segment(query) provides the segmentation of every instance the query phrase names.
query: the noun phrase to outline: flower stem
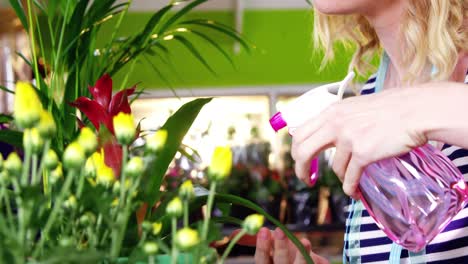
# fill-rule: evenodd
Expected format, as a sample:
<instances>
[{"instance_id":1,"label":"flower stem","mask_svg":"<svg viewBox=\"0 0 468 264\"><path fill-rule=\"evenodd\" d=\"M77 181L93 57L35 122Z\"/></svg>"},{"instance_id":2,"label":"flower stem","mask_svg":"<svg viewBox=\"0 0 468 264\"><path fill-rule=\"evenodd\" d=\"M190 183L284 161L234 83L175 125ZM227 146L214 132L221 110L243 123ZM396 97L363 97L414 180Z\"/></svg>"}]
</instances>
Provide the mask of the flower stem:
<instances>
[{"instance_id":1,"label":"flower stem","mask_svg":"<svg viewBox=\"0 0 468 264\"><path fill-rule=\"evenodd\" d=\"M63 201L69 190L73 181L73 179L75 176L75 171L71 169L68 173L67 177L59 195L53 206L52 211L49 216L36 247L36 248L33 253L33 257L37 257L39 250L41 250L45 239L47 239L48 234L56 219L58 215L60 209L63 203Z\"/></svg>"},{"instance_id":2,"label":"flower stem","mask_svg":"<svg viewBox=\"0 0 468 264\"><path fill-rule=\"evenodd\" d=\"M122 163L120 177L120 193L119 206L122 210L125 206L125 185L126 187L125 180L125 169L127 161L128 155L128 147L125 145L123 145L122 148Z\"/></svg>"},{"instance_id":3,"label":"flower stem","mask_svg":"<svg viewBox=\"0 0 468 264\"><path fill-rule=\"evenodd\" d=\"M33 27L32 8L31 0L28 0L27 3L29 25L29 30L28 28L29 33L30 41L32 56L32 63L34 67L34 73L36 77L36 84L38 88L38 90L41 90L41 86L40 88L41 83L39 79L40 79L41 74L40 76L38 65L37 56L35 46L36 48L35 32Z\"/></svg>"},{"instance_id":4,"label":"flower stem","mask_svg":"<svg viewBox=\"0 0 468 264\"><path fill-rule=\"evenodd\" d=\"M184 212L183 219L184 227L188 227L189 219L189 203L188 199L184 199L183 202Z\"/></svg>"},{"instance_id":5,"label":"flower stem","mask_svg":"<svg viewBox=\"0 0 468 264\"><path fill-rule=\"evenodd\" d=\"M37 171L38 175L42 175L43 189L44 194L47 194L48 192L48 174L43 172L44 168L44 163L45 157L47 154L50 148L50 140L46 140L44 144L43 153L38 170ZM41 178L41 176L39 179L40 182Z\"/></svg>"},{"instance_id":6,"label":"flower stem","mask_svg":"<svg viewBox=\"0 0 468 264\"><path fill-rule=\"evenodd\" d=\"M176 217L172 217L171 221L172 223L172 247L171 260L171 264L177 264L178 251L176 245L175 246L175 241L177 229L177 221Z\"/></svg>"},{"instance_id":7,"label":"flower stem","mask_svg":"<svg viewBox=\"0 0 468 264\"><path fill-rule=\"evenodd\" d=\"M33 154L32 157L32 167L31 171L32 175L31 180L32 185L36 185L38 183L37 172L38 160L38 156L37 154Z\"/></svg>"},{"instance_id":8,"label":"flower stem","mask_svg":"<svg viewBox=\"0 0 468 264\"><path fill-rule=\"evenodd\" d=\"M208 227L210 220L211 216L211 212L213 204L216 187L216 181L212 181L210 185L210 189L208 197L207 206L205 214L205 217L203 225L202 234L202 241L204 241L207 239Z\"/></svg>"},{"instance_id":9,"label":"flower stem","mask_svg":"<svg viewBox=\"0 0 468 264\"><path fill-rule=\"evenodd\" d=\"M80 198L83 191L85 181L84 170L81 170L80 172L78 185L77 192L77 199L79 199Z\"/></svg>"},{"instance_id":10,"label":"flower stem","mask_svg":"<svg viewBox=\"0 0 468 264\"><path fill-rule=\"evenodd\" d=\"M31 147L29 146L25 146L25 152L24 165L22 171L21 181L21 185L24 186L28 185L30 167L31 165Z\"/></svg>"},{"instance_id":11,"label":"flower stem","mask_svg":"<svg viewBox=\"0 0 468 264\"><path fill-rule=\"evenodd\" d=\"M230 252L234 246L242 237L242 236L246 234L246 231L243 229L238 233L236 235L231 241L228 246L225 250L221 258L218 263L219 264L220 264L224 263L226 259L229 255Z\"/></svg>"}]
</instances>

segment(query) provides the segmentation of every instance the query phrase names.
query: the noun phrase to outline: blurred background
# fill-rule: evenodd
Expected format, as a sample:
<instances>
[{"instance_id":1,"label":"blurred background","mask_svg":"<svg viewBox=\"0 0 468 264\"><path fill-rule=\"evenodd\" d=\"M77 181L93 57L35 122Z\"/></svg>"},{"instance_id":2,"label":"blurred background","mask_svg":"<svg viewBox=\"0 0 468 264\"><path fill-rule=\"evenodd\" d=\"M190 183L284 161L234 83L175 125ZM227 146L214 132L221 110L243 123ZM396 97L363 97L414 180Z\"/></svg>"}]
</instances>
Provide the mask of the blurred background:
<instances>
[{"instance_id":1,"label":"blurred background","mask_svg":"<svg viewBox=\"0 0 468 264\"><path fill-rule=\"evenodd\" d=\"M255 202L284 223L299 236L309 238L315 251L334 260L340 260L341 256L347 199L342 192L340 183L327 164L327 152L320 156L320 179L317 185L311 188L297 180L294 174L294 165L290 155L291 137L284 131L274 132L268 123L269 118L291 100L301 94L322 84L341 80L346 74L351 52L337 46L336 60L320 71L322 52L313 48L313 12L311 6L304 0L210 0L188 16L192 18L214 19L238 30L255 48L249 53L238 43L220 34L218 41L232 59L232 64L210 45L197 45L198 50L213 69L214 75L198 60L188 58L194 55L179 44L172 45L168 54L170 61L157 53L143 58L114 78L114 87L119 87L128 72L127 85L137 84L144 92L133 102L132 109L143 130L150 132L162 126L169 115L174 112L183 104L197 97L214 97L213 101L204 107L183 142L184 148L176 157L169 171L167 188L171 188L171 182L189 178L202 182L214 147L220 145L229 145L233 151L233 170L227 182L221 187L224 192L240 195ZM7 0L0 0L0 85L13 90L15 80L32 79L28 66L16 55L17 50L28 57L29 51L26 37ZM123 36L143 26L155 11L166 5L168 1L134 0L119 33ZM252 263L253 248L237 247L232 255L247 263ZM0 112L9 113L12 109L12 95L0 90ZM246 210L233 207L231 212L240 219L250 213ZM107 36L113 27L112 21L102 27L102 37ZM227 225L226 234L231 231ZM206 34L216 34L212 30Z\"/></svg>"}]
</instances>

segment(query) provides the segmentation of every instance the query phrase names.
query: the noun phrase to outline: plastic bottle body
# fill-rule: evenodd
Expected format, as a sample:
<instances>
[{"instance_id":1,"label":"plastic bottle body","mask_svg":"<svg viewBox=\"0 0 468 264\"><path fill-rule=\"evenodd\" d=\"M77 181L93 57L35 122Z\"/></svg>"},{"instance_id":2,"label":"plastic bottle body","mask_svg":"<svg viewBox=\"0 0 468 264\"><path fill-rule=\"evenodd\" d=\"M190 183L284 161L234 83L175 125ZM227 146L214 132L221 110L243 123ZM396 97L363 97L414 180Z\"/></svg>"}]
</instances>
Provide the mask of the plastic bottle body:
<instances>
[{"instance_id":1,"label":"plastic bottle body","mask_svg":"<svg viewBox=\"0 0 468 264\"><path fill-rule=\"evenodd\" d=\"M408 250L416 252L423 248L442 231L465 205L467 201L467 193L466 186L463 176L450 160L442 153L431 145L427 144L399 157L387 159L368 165L364 171L360 181L361 200L369 213L388 237Z\"/></svg>"}]
</instances>

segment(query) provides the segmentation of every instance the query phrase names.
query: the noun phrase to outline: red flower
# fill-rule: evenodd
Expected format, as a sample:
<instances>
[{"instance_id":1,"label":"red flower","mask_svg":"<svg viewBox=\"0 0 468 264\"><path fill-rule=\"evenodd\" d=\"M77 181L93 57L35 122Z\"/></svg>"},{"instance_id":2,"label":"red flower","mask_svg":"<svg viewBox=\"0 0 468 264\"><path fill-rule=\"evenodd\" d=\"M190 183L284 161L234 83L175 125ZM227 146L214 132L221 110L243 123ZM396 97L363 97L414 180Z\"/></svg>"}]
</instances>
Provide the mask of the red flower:
<instances>
[{"instance_id":1,"label":"red flower","mask_svg":"<svg viewBox=\"0 0 468 264\"><path fill-rule=\"evenodd\" d=\"M131 113L130 102L129 104L128 96L132 95L135 91L135 86L123 90L112 96L112 79L107 73L98 80L94 86L88 88L94 99L82 96L69 104L79 109L90 121L99 132L101 125L103 125L111 132L113 136L109 138L100 138L100 147L104 149L105 164L113 169L115 175L119 178L122 160L122 150L115 137L113 123L113 117L122 112L129 114ZM84 126L82 121L78 120L80 126ZM137 130L137 135L139 134Z\"/></svg>"},{"instance_id":2,"label":"red flower","mask_svg":"<svg viewBox=\"0 0 468 264\"><path fill-rule=\"evenodd\" d=\"M94 86L88 88L94 99L93 100L84 96L80 97L70 104L78 109L85 114L98 131L101 124L106 126L106 128L114 135L114 130L112 122L113 117L117 115L120 111L128 114L131 113L130 105L127 97L131 95L135 92L135 86L123 90L112 96L112 79L107 73L98 80Z\"/></svg>"}]
</instances>

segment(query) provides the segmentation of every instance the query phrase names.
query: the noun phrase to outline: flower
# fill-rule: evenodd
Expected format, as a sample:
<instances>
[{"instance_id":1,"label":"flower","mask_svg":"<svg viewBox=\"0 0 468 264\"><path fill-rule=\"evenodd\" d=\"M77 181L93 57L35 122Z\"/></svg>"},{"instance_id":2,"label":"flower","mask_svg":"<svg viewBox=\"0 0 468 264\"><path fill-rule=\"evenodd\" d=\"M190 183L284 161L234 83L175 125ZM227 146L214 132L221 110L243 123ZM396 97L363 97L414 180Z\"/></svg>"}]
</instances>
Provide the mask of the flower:
<instances>
[{"instance_id":1,"label":"flower","mask_svg":"<svg viewBox=\"0 0 468 264\"><path fill-rule=\"evenodd\" d=\"M182 215L183 209L182 202L180 198L179 197L175 197L169 202L166 208L166 212L169 216L174 217L179 217Z\"/></svg>"},{"instance_id":2,"label":"flower","mask_svg":"<svg viewBox=\"0 0 468 264\"><path fill-rule=\"evenodd\" d=\"M37 128L42 138L50 138L55 135L56 131L56 125L51 113L48 112L44 110L42 110L40 114L39 125L38 123Z\"/></svg>"},{"instance_id":3,"label":"flower","mask_svg":"<svg viewBox=\"0 0 468 264\"><path fill-rule=\"evenodd\" d=\"M14 114L15 120L18 125L23 128L31 128L40 120L40 116L42 111L42 104L34 89L31 84L24 82L17 82L16 87L15 99L14 104Z\"/></svg>"},{"instance_id":4,"label":"flower","mask_svg":"<svg viewBox=\"0 0 468 264\"><path fill-rule=\"evenodd\" d=\"M96 150L98 143L97 138L94 132L88 127L85 127L81 128L80 133L77 140L78 142L83 148L86 154L89 154Z\"/></svg>"},{"instance_id":5,"label":"flower","mask_svg":"<svg viewBox=\"0 0 468 264\"><path fill-rule=\"evenodd\" d=\"M155 222L151 224L152 230L152 234L154 235L158 235L160 232L162 228L162 223L160 222Z\"/></svg>"},{"instance_id":6,"label":"flower","mask_svg":"<svg viewBox=\"0 0 468 264\"><path fill-rule=\"evenodd\" d=\"M154 153L160 150L165 144L167 140L168 135L167 130L163 129L159 129L152 135L151 135L147 138L146 147L150 152Z\"/></svg>"},{"instance_id":7,"label":"flower","mask_svg":"<svg viewBox=\"0 0 468 264\"><path fill-rule=\"evenodd\" d=\"M64 208L69 209L75 209L77 206L77 200L75 196L74 195L70 195L67 200L65 200L63 204Z\"/></svg>"},{"instance_id":8,"label":"flower","mask_svg":"<svg viewBox=\"0 0 468 264\"><path fill-rule=\"evenodd\" d=\"M101 184L107 187L111 186L115 180L115 176L113 170L109 167L104 164L104 165L101 166L97 168L96 180L98 184Z\"/></svg>"},{"instance_id":9,"label":"flower","mask_svg":"<svg viewBox=\"0 0 468 264\"><path fill-rule=\"evenodd\" d=\"M175 238L175 243L177 247L181 250L186 250L190 249L196 245L200 242L199 236L197 231L193 229L186 227L177 231Z\"/></svg>"},{"instance_id":10,"label":"flower","mask_svg":"<svg viewBox=\"0 0 468 264\"><path fill-rule=\"evenodd\" d=\"M159 249L157 243L153 242L145 242L145 243L143 247L144 252L149 255L154 255L158 250Z\"/></svg>"},{"instance_id":11,"label":"flower","mask_svg":"<svg viewBox=\"0 0 468 264\"><path fill-rule=\"evenodd\" d=\"M21 160L16 152L11 152L13 153L10 153L4 163L4 167L7 172L12 175L17 175L21 172L22 164Z\"/></svg>"},{"instance_id":12,"label":"flower","mask_svg":"<svg viewBox=\"0 0 468 264\"><path fill-rule=\"evenodd\" d=\"M114 128L112 122L113 117L122 112L127 114L131 113L130 105L127 97L131 95L135 92L135 86L131 88L123 90L112 96L112 80L109 74L105 74L98 80L94 86L90 86L89 90L95 100L85 97L80 97L70 104L85 114L98 131L102 123L112 133L114 132Z\"/></svg>"},{"instance_id":13,"label":"flower","mask_svg":"<svg viewBox=\"0 0 468 264\"><path fill-rule=\"evenodd\" d=\"M44 164L47 169L52 170L56 168L59 162L58 159L58 157L55 151L51 149L49 149L44 158Z\"/></svg>"},{"instance_id":14,"label":"flower","mask_svg":"<svg viewBox=\"0 0 468 264\"><path fill-rule=\"evenodd\" d=\"M113 122L115 134L117 139L120 144L125 145L129 145L134 140L136 131L133 117L131 114L127 114L123 112L120 112L119 114L113 117Z\"/></svg>"},{"instance_id":15,"label":"flower","mask_svg":"<svg viewBox=\"0 0 468 264\"><path fill-rule=\"evenodd\" d=\"M43 145L43 141L37 128L33 128L29 129L25 129L23 135L23 145L26 146L30 147L33 153L39 153L42 149Z\"/></svg>"},{"instance_id":16,"label":"flower","mask_svg":"<svg viewBox=\"0 0 468 264\"><path fill-rule=\"evenodd\" d=\"M191 180L186 180L186 181L182 183L179 189L179 194L181 198L185 200L189 200L193 198L195 195L195 194L192 182Z\"/></svg>"},{"instance_id":17,"label":"flower","mask_svg":"<svg viewBox=\"0 0 468 264\"><path fill-rule=\"evenodd\" d=\"M244 221L242 225L243 229L249 234L251 235L255 235L263 225L264 221L264 216L259 214L252 214L248 216L247 216Z\"/></svg>"},{"instance_id":18,"label":"flower","mask_svg":"<svg viewBox=\"0 0 468 264\"><path fill-rule=\"evenodd\" d=\"M65 168L70 169L78 169L82 166L85 161L85 154L84 150L79 143L75 141L68 145L63 155L63 160Z\"/></svg>"},{"instance_id":19,"label":"flower","mask_svg":"<svg viewBox=\"0 0 468 264\"><path fill-rule=\"evenodd\" d=\"M213 180L217 181L222 180L230 174L232 166L232 151L228 146L224 147L218 146L220 147L216 147L213 153L211 162L208 171L209 177Z\"/></svg>"},{"instance_id":20,"label":"flower","mask_svg":"<svg viewBox=\"0 0 468 264\"><path fill-rule=\"evenodd\" d=\"M56 182L62 178L63 178L63 171L62 164L59 162L55 169L52 171L51 172L49 180L52 185L56 183Z\"/></svg>"},{"instance_id":21,"label":"flower","mask_svg":"<svg viewBox=\"0 0 468 264\"><path fill-rule=\"evenodd\" d=\"M126 166L125 171L126 175L130 176L131 177L136 177L142 173L144 169L144 163L142 158L140 157L132 157L128 162Z\"/></svg>"}]
</instances>

